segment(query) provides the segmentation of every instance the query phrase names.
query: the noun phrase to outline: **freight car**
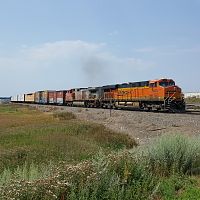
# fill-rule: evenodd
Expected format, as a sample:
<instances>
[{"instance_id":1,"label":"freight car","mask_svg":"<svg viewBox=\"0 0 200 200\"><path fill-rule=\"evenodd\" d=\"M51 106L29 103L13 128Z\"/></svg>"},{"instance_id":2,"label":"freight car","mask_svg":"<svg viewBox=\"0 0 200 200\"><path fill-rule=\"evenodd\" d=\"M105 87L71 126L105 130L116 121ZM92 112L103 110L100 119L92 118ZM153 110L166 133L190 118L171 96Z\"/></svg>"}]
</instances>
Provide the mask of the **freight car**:
<instances>
[{"instance_id":1,"label":"freight car","mask_svg":"<svg viewBox=\"0 0 200 200\"><path fill-rule=\"evenodd\" d=\"M23 100L27 103L34 103L35 101L35 93L27 93L29 94L25 94L25 100Z\"/></svg>"},{"instance_id":2,"label":"freight car","mask_svg":"<svg viewBox=\"0 0 200 200\"><path fill-rule=\"evenodd\" d=\"M25 98L25 95L23 94L19 94L11 97L11 102L16 102L20 103L24 102Z\"/></svg>"},{"instance_id":3,"label":"freight car","mask_svg":"<svg viewBox=\"0 0 200 200\"><path fill-rule=\"evenodd\" d=\"M111 108L137 108L141 110L156 110L179 111L185 111L185 103L183 95L180 87L176 86L174 81L171 79L159 79L155 80L136 82L132 82L112 85L108 85L100 87L79 88L67 90L55 91L39 91L34 93L34 103L43 104L50 104L71 106L75 106ZM22 102L24 98L17 98L17 102ZM11 101L16 103L16 97L13 97ZM25 97L24 102L28 103L27 97L28 93Z\"/></svg>"},{"instance_id":4,"label":"freight car","mask_svg":"<svg viewBox=\"0 0 200 200\"><path fill-rule=\"evenodd\" d=\"M65 105L65 99L67 91L65 90L59 90L61 91L56 91L56 104L59 105Z\"/></svg>"},{"instance_id":5,"label":"freight car","mask_svg":"<svg viewBox=\"0 0 200 200\"><path fill-rule=\"evenodd\" d=\"M18 95L13 95L15 96L11 96L11 102L18 102Z\"/></svg>"}]
</instances>

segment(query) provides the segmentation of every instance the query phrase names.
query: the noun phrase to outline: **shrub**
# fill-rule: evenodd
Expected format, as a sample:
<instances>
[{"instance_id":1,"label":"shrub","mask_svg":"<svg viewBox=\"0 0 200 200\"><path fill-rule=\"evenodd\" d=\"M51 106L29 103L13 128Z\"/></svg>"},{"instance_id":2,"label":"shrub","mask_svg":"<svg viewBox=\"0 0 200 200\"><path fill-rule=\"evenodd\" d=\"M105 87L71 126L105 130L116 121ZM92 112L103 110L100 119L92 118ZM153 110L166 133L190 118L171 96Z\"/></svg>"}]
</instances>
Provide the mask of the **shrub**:
<instances>
[{"instance_id":1,"label":"shrub","mask_svg":"<svg viewBox=\"0 0 200 200\"><path fill-rule=\"evenodd\" d=\"M154 190L156 186L156 178L151 174L144 170L146 169L130 154L125 152L123 153L118 153L106 156L102 153L98 154L92 161L86 161L75 165L71 165L63 163L59 163L57 166L47 167L49 170L48 177L43 175L42 172L46 172L45 168L30 167L24 166L21 170L19 169L14 173L18 175L14 180L7 181L5 185L0 187L1 199L12 199L10 198L20 199L92 199L147 199ZM28 172L33 174L32 176L28 175ZM14 175L9 176L14 177Z\"/></svg>"},{"instance_id":2,"label":"shrub","mask_svg":"<svg viewBox=\"0 0 200 200\"><path fill-rule=\"evenodd\" d=\"M178 135L174 135L170 136L164 136L159 139L155 142L150 145L147 152L146 157L150 170L153 171L158 174L163 175L168 175L176 173L181 173L186 174L191 173L194 168L196 168L200 167L200 144L198 140L190 139L186 136Z\"/></svg>"},{"instance_id":3,"label":"shrub","mask_svg":"<svg viewBox=\"0 0 200 200\"><path fill-rule=\"evenodd\" d=\"M85 161L75 165L63 163L65 162L43 168L35 166L25 166L21 169L17 169L12 175L7 171L2 174L1 179L6 184L1 184L0 191L2 199L68 199L72 200L79 199L127 199L174 199L179 196L191 196L193 188L198 191L197 187L184 174L190 173L193 167L199 167L199 144L184 136L179 136L163 137L149 147L147 151L136 148L130 151L125 151L106 155L101 151L89 161ZM190 190L187 195L187 186L190 185ZM6 174L8 174L8 178L5 182ZM196 196L199 197L199 192L196 192ZM159 175L171 175L168 177Z\"/></svg>"},{"instance_id":4,"label":"shrub","mask_svg":"<svg viewBox=\"0 0 200 200\"><path fill-rule=\"evenodd\" d=\"M76 116L71 112L57 112L53 113L53 117L55 118L58 118L60 120L69 120L76 119Z\"/></svg>"}]
</instances>

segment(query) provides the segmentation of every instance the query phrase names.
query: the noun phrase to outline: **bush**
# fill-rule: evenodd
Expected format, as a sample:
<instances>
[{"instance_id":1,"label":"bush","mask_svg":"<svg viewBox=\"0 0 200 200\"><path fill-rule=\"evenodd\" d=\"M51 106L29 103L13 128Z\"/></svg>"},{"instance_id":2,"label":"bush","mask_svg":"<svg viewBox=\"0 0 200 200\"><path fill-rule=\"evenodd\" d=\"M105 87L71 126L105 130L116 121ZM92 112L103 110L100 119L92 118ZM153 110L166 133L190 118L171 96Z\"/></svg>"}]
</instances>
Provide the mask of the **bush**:
<instances>
[{"instance_id":1,"label":"bush","mask_svg":"<svg viewBox=\"0 0 200 200\"><path fill-rule=\"evenodd\" d=\"M55 112L57 113L53 113L53 117L56 118L58 118L60 120L69 120L76 119L76 116L71 112Z\"/></svg>"},{"instance_id":2,"label":"bush","mask_svg":"<svg viewBox=\"0 0 200 200\"><path fill-rule=\"evenodd\" d=\"M150 170L155 172L157 174L168 176L168 175L176 173L189 174L195 169L199 167L200 167L200 144L198 140L190 139L186 136L178 135L174 135L170 136L164 136L159 139L155 142L149 146L146 156L147 160Z\"/></svg>"},{"instance_id":3,"label":"bush","mask_svg":"<svg viewBox=\"0 0 200 200\"><path fill-rule=\"evenodd\" d=\"M180 199L190 197L193 199L199 199L198 184L193 181L187 175L200 166L200 146L198 142L185 136L177 135L162 137L154 143L149 145L146 149L135 148L129 151L116 152L108 155L102 150L95 156L91 159L77 164L68 164L65 162L50 164L45 166L29 165L25 165L12 173L6 169L0 176L1 183L0 188L1 199L68 199L72 200L79 199L94 199L98 200L103 199L137 199Z\"/></svg>"},{"instance_id":4,"label":"bush","mask_svg":"<svg viewBox=\"0 0 200 200\"><path fill-rule=\"evenodd\" d=\"M147 172L143 166L139 163L137 159L127 152L122 153L118 153L106 156L102 153L98 154L92 161L86 161L75 165L71 165L63 163L60 163L57 167L55 166L51 169L47 166L51 173L49 173L49 177L41 176L41 178L34 179L39 174L43 174L36 168L23 168L22 170L18 170L22 179L16 179L7 183L4 187L0 187L0 191L2 199L9 199L13 198L20 199L69 199L73 200L78 199L128 199L147 199L153 192L156 186L156 178L151 174ZM27 175L27 170L35 173L31 181ZM24 170L26 174L24 177ZM46 171L44 168L42 170Z\"/></svg>"}]
</instances>

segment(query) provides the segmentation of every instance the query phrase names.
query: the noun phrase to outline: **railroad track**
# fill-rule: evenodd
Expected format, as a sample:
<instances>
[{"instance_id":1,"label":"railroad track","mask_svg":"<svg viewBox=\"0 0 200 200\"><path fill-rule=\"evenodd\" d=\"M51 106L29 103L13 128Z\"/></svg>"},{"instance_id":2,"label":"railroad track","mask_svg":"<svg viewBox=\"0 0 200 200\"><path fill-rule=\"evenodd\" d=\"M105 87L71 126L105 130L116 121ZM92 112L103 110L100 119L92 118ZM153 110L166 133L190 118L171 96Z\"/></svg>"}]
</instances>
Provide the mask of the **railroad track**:
<instances>
[{"instance_id":1,"label":"railroad track","mask_svg":"<svg viewBox=\"0 0 200 200\"><path fill-rule=\"evenodd\" d=\"M200 115L200 104L186 104L186 114L193 114Z\"/></svg>"},{"instance_id":2,"label":"railroad track","mask_svg":"<svg viewBox=\"0 0 200 200\"><path fill-rule=\"evenodd\" d=\"M200 110L200 104L186 104L186 108L189 109Z\"/></svg>"},{"instance_id":3,"label":"railroad track","mask_svg":"<svg viewBox=\"0 0 200 200\"><path fill-rule=\"evenodd\" d=\"M200 115L200 106L197 106L193 104L188 104L186 107L186 111L182 112L183 111L165 111L149 110L151 111L147 110L143 110L136 108L127 107L121 108L116 109L119 110L124 110L132 112L131 111L141 112L145 112L149 113L150 112L155 113L172 114L187 114L196 115ZM51 107L53 108L68 107L70 106L58 105L49 105L35 104L19 103L22 105L29 105L35 107ZM111 113L113 109L105 108L95 108L98 109L106 109L108 110L109 109ZM93 108L86 108L88 109L95 109ZM86 107L79 107L81 108L85 108ZM75 106L73 107L77 107L79 106ZM17 103L18 105L20 104L18 103Z\"/></svg>"},{"instance_id":4,"label":"railroad track","mask_svg":"<svg viewBox=\"0 0 200 200\"><path fill-rule=\"evenodd\" d=\"M186 109L183 113L183 111L167 111L147 110L142 110L138 108L127 107L121 108L116 109L119 110L134 111L137 112L145 112L150 113L148 112L155 113L172 114L181 114L196 115L200 115L200 106L199 106L192 104L187 104ZM58 111L60 107L68 107L70 106L58 105L49 105L51 104L45 105L39 104L35 104L19 103L22 105L29 105L33 107L45 107L50 108L48 107L54 108L58 108ZM113 109L106 108L94 108L96 109L103 109L110 110L111 113ZM87 109L95 109L93 108L86 108ZM79 106L73 106L75 107L79 107ZM86 107L80 107L80 108L84 108ZM17 103L18 105L20 104L18 103Z\"/></svg>"}]
</instances>

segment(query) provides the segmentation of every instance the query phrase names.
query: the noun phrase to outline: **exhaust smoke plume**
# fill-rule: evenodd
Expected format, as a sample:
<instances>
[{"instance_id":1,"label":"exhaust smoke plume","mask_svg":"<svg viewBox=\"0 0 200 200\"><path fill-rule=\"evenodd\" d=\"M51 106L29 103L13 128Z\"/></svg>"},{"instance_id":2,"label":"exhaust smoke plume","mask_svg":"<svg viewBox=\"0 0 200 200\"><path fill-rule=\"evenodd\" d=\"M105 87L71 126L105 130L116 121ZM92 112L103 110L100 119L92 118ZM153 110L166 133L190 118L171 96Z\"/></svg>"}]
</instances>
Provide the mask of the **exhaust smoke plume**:
<instances>
[{"instance_id":1,"label":"exhaust smoke plume","mask_svg":"<svg viewBox=\"0 0 200 200\"><path fill-rule=\"evenodd\" d=\"M109 76L108 63L101 58L100 58L96 56L91 56L93 57L88 57L88 58L84 60L82 67L84 73L86 77L86 82L87 80L88 84L94 85L94 86L102 83L107 81L104 79L108 79Z\"/></svg>"}]
</instances>

